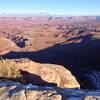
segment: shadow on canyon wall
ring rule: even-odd
[[[83,36],[72,38],[70,39],[73,40],[81,39],[83,40],[79,43],[75,43],[63,44],[62,43],[56,44],[53,46],[39,51],[33,52],[11,52],[2,56],[4,58],[12,59],[21,58],[28,58],[34,61],[41,63],[48,63],[62,65],[66,68],[69,69],[76,78],[80,84],[81,86],[81,88],[86,88],[90,89],[92,88],[92,84],[87,80],[85,80],[84,75],[84,73],[88,73],[89,70],[95,70],[99,71],[100,69],[100,40],[98,39],[94,39],[93,40],[92,35],[85,35],[87,36]]]

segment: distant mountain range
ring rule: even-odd
[[[20,16],[23,17],[23,16],[26,17],[39,16],[50,16],[52,14],[44,13],[1,13],[0,16],[6,16],[10,17],[8,16],[15,17],[19,16],[20,18]]]
[[[46,13],[40,13],[42,12],[38,13],[2,13],[1,12],[0,17],[32,17],[36,16],[34,17],[41,16],[39,17],[43,16],[47,17],[46,16],[50,18],[51,19],[66,19],[74,21],[87,21],[91,20],[100,21],[100,16],[74,16],[60,15],[54,15]]]

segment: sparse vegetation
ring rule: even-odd
[[[11,60],[5,59],[7,60],[1,59],[0,62],[0,77],[5,77],[3,78],[8,77],[6,78],[13,77],[17,77],[15,76],[20,77],[20,73],[18,68],[18,64],[13,60]]]
[[[17,80],[21,82],[24,82],[25,84],[25,81],[22,76],[20,72],[21,68],[22,70],[24,66],[21,66],[20,63],[22,63],[23,61],[23,63],[28,61],[28,59],[14,59],[16,60],[12,59],[2,59],[1,57],[0,62],[0,78],[2,79],[6,79]]]

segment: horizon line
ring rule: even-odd
[[[97,14],[56,14],[44,12],[2,12],[1,11],[0,16],[7,15],[44,15],[44,16],[48,15],[49,17],[49,15],[54,16],[100,16],[100,14],[95,15]]]

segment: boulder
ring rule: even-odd
[[[100,96],[86,96],[85,95],[84,100],[100,100]]]
[[[100,100],[100,91],[90,91],[84,96],[84,100]]]
[[[58,87],[69,88],[79,88],[80,86],[76,79],[71,73],[69,70],[60,65],[50,64],[42,64],[30,61],[31,62],[21,64],[28,67],[24,67],[23,69],[23,73],[22,73],[25,78],[25,79],[29,81],[29,83],[33,83],[33,84],[36,82],[36,78],[38,80],[37,82],[38,84],[42,84],[44,83],[45,85],[47,81],[47,86],[49,82],[50,83],[53,84],[51,83],[57,84]],[[45,80],[45,83],[44,82]]]
[[[35,100],[49,100],[47,99],[52,100],[61,100],[62,96],[55,91],[48,90],[46,91],[47,90],[42,91],[38,91],[34,90],[36,91],[27,90],[26,93],[27,100],[32,100],[30,99]]]

